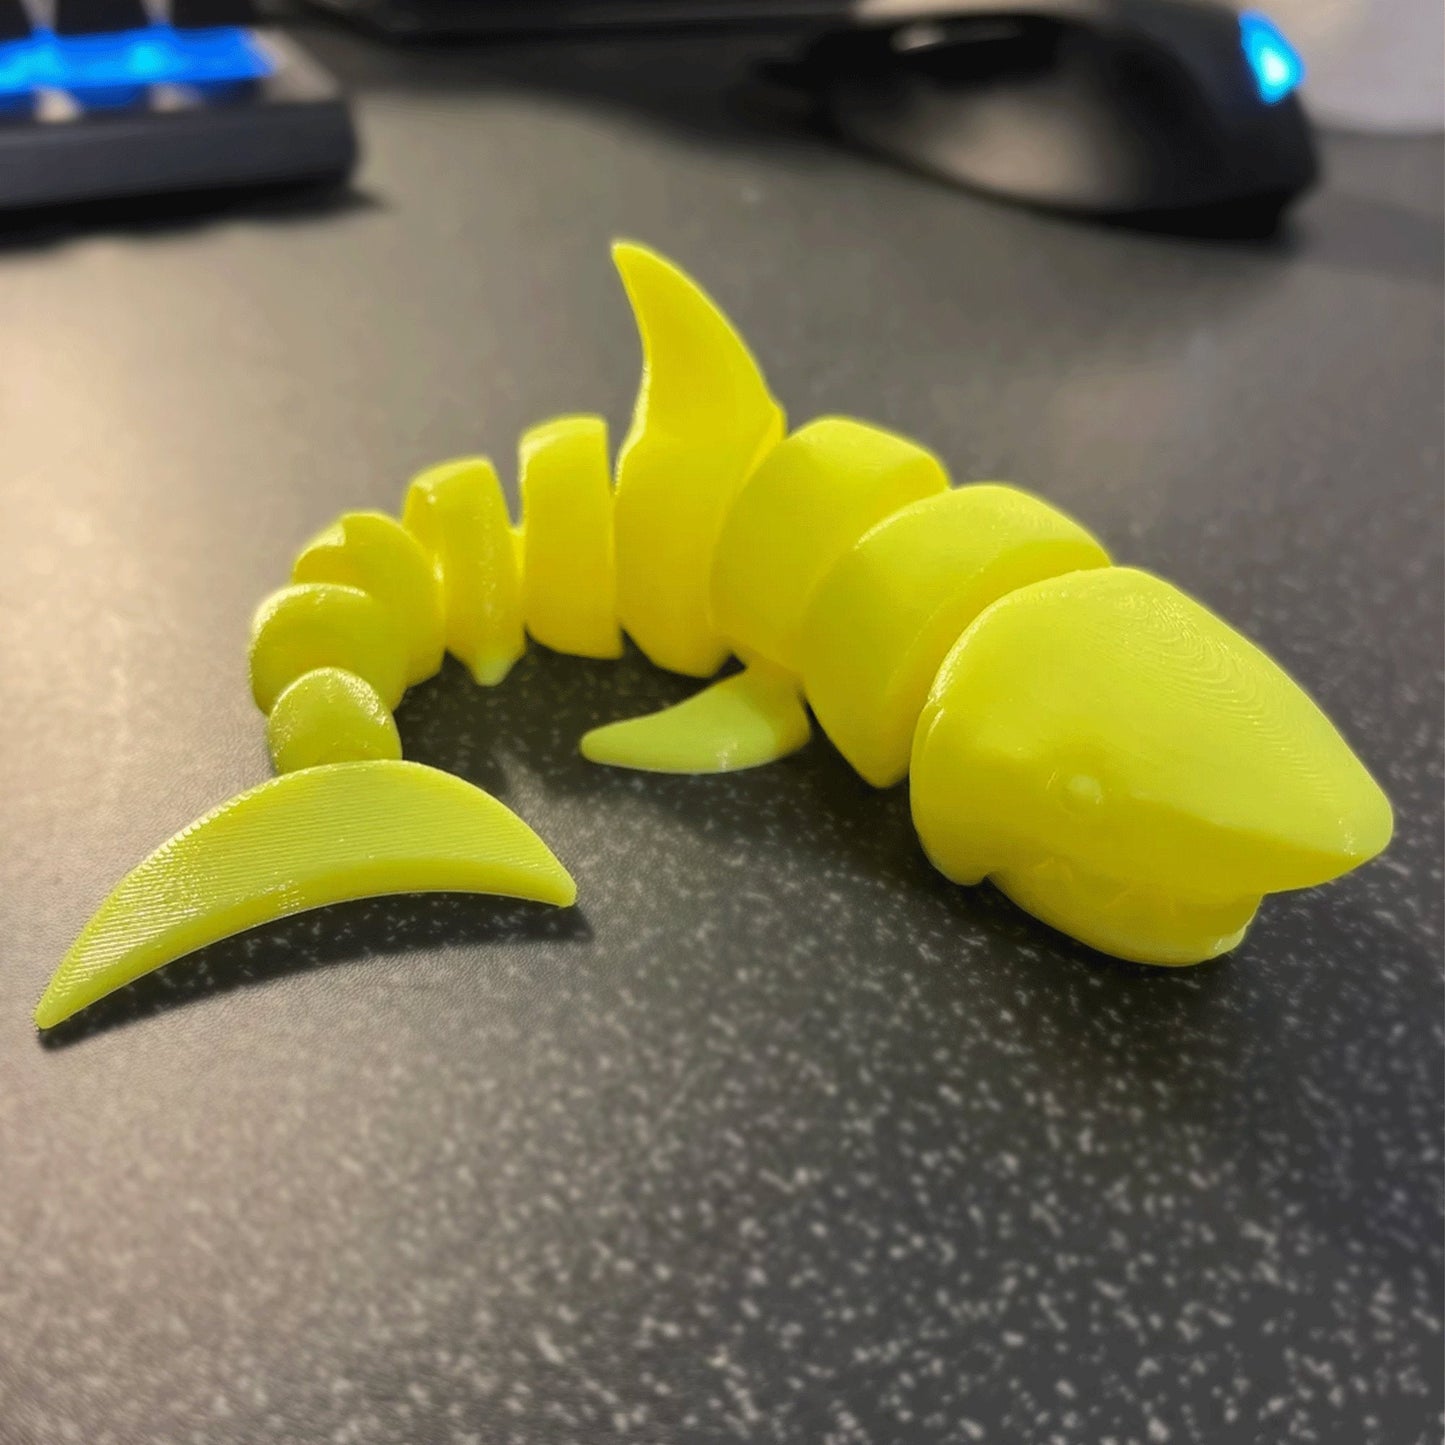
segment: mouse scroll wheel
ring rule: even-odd
[[[1004,76],[1025,74],[1045,67],[1058,37],[1058,27],[1006,15],[977,15],[915,21],[898,26],[889,32],[883,53],[890,58],[884,63],[946,86],[976,82],[986,83]]]
[[[939,49],[952,45],[1016,40],[1022,36],[1025,28],[1019,21],[1004,17],[977,16],[938,20],[919,21],[901,25],[890,32],[889,45],[896,54],[907,55]]]

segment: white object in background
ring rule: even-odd
[[[1258,5],[1242,0],[1238,8],[1260,10],[1274,20],[1303,58],[1307,72],[1302,94],[1310,115],[1322,124],[1376,132],[1427,133],[1445,129],[1445,4],[1440,0],[1261,0]]]

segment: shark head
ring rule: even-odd
[[[1269,657],[1197,602],[1153,575],[1124,567],[1072,573],[1017,590],[984,611],[961,637],[940,669],[918,724],[911,761],[911,809],[929,858],[952,880],[973,884],[987,877],[1034,915],[1101,951],[1143,962],[1186,965],[1226,952],[1239,942],[1265,893],[1317,885],[1351,870],[1383,850],[1392,834],[1392,810],[1380,788],[1316,704]]]

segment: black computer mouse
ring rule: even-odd
[[[957,183],[1037,205],[1099,215],[1161,216],[1228,211],[1250,226],[1270,221],[1317,177],[1312,133],[1295,91],[1302,74],[1300,59],[1270,20],[1203,0],[990,0],[862,0],[855,24],[813,42],[792,74],[812,90],[841,134],[857,143]]]

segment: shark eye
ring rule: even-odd
[[[1077,771],[1062,774],[1060,780],[1060,795],[1065,805],[1073,811],[1085,812],[1095,808],[1103,802],[1104,789],[1100,780],[1089,772]]]

